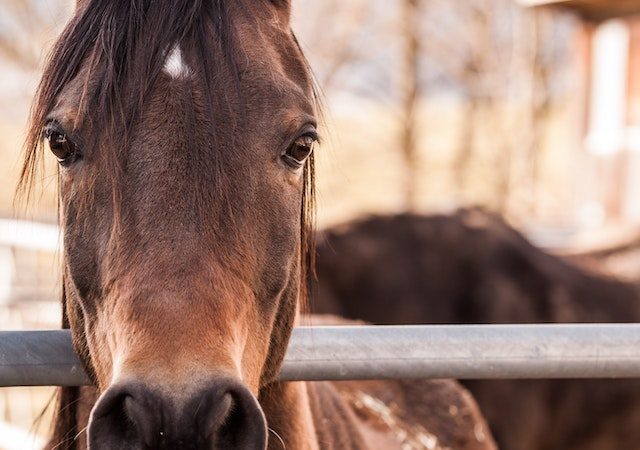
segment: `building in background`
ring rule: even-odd
[[[580,76],[575,80],[583,94],[578,103],[576,120],[581,150],[577,163],[582,166],[576,184],[576,204],[581,205],[577,215],[597,226],[606,221],[640,223],[640,123],[640,2],[636,0],[521,0],[524,4],[534,7],[560,8],[574,12],[581,20],[581,29],[575,54]]]

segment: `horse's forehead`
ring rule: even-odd
[[[288,116],[302,114],[313,115],[312,82],[307,72],[306,63],[300,52],[290,31],[280,29],[275,25],[268,23],[264,30],[243,25],[237,27],[237,65],[235,69],[239,71],[241,101],[253,103],[246,111],[260,113],[259,103],[272,111],[274,107],[282,110],[275,112]],[[91,66],[85,61],[74,78],[65,85],[58,96],[49,115],[71,129],[82,123],[83,118],[78,115],[83,96],[99,87],[89,74]],[[176,41],[165,54],[160,78],[157,82],[161,91],[169,85],[176,83],[186,86],[185,81],[189,83],[191,89],[200,90],[202,95],[210,94],[202,91],[202,82],[198,78],[197,63],[189,59],[186,46]],[[214,83],[212,89],[228,89],[232,80],[227,80],[227,83]],[[172,89],[163,93],[176,96],[181,90]],[[222,70],[220,76],[231,75]],[[224,64],[219,60],[216,64]]]

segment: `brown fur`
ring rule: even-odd
[[[379,324],[472,323],[640,322],[640,297],[636,286],[584,270],[536,248],[498,217],[480,210],[461,210],[452,216],[429,216],[405,215],[389,217],[375,217],[326,231],[319,240],[317,271],[319,282],[315,287],[311,304],[315,312],[338,314]],[[636,450],[640,441],[640,382],[635,380],[557,380],[553,381],[471,381],[464,383],[475,396],[488,420],[500,447],[509,450]]]
[[[289,26],[290,3],[284,0],[86,0],[78,2],[76,13],[51,52],[33,109],[21,186],[27,190],[42,152],[41,141],[72,143],[72,157],[60,159],[60,220],[64,233],[63,326],[71,328],[73,344],[96,388],[61,388],[53,434],[47,449],[263,449],[269,427],[269,449],[341,449],[408,448],[393,437],[394,430],[377,429],[377,440],[368,436],[366,419],[353,413],[353,391],[344,386],[337,390],[331,384],[280,383],[275,382],[303,296],[313,213],[313,156],[298,165],[283,157],[302,137],[314,138],[318,111],[311,74]],[[412,385],[395,384],[398,402],[408,410],[397,412],[398,423],[432,434],[455,449],[493,449],[488,436],[479,444],[464,437],[468,430],[484,425],[467,393],[456,385],[426,391],[423,400],[434,408],[455,403],[465,414],[459,421],[412,403],[421,398],[421,389]],[[163,68],[173,50],[180,49],[183,70],[176,76]],[[383,385],[375,385],[376,396],[384,396]],[[412,386],[411,398],[400,395]]]

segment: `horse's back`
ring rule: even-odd
[[[496,446],[487,425],[471,395],[455,381],[445,380],[387,380],[375,381],[311,382],[308,386],[315,426],[321,450],[361,450],[365,449],[390,450],[495,450]]]
[[[479,210],[464,210],[450,216],[428,216],[406,215],[372,218],[324,232],[318,251],[318,283],[311,286],[315,295],[311,302],[316,312],[337,314],[381,324],[460,323],[640,322],[640,294],[636,285],[591,271],[538,249],[498,217]],[[514,380],[487,381],[464,381],[474,395],[502,448],[509,450],[610,450],[637,450],[640,439],[640,382],[636,380]]]
[[[614,322],[634,322],[640,320],[640,295],[636,286],[606,276],[593,274],[567,261],[540,250],[498,217],[480,210],[460,210],[454,215],[419,216],[409,215],[375,217],[325,231],[319,241],[317,260],[318,283],[311,282],[313,313],[334,314],[381,324],[441,323]]]
[[[496,446],[485,420],[471,394],[456,381],[448,380],[378,380],[374,381],[352,381],[314,382],[308,384],[315,424],[320,443],[326,443],[322,450],[338,449],[421,450],[494,450]],[[334,316],[307,316],[302,322],[317,325],[364,325],[364,322],[350,321]]]

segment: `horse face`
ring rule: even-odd
[[[140,0],[127,7],[96,1],[83,2],[54,52],[41,89],[39,106],[51,104],[39,122],[45,142],[60,163],[60,202],[64,233],[65,289],[66,313],[77,350],[103,394],[93,411],[89,432],[90,448],[264,448],[267,430],[256,396],[261,386],[275,378],[295,317],[301,277],[305,181],[310,175],[309,159],[316,137],[312,89],[307,67],[288,25],[288,5],[269,2],[156,2]],[[84,29],[84,51],[74,41]],[[62,64],[76,64],[74,71]]]

